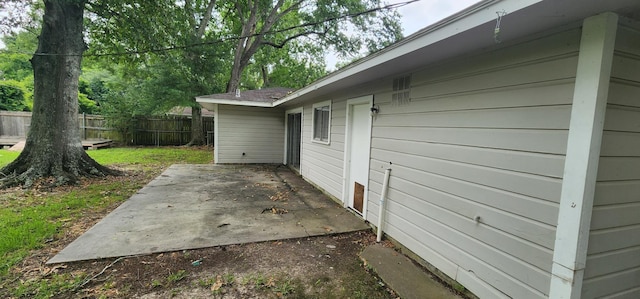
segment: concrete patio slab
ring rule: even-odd
[[[229,166],[207,165],[173,165],[51,259],[47,263],[57,263],[181,250],[235,244],[321,235],[370,229],[363,221],[283,166]]]

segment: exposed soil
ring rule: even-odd
[[[393,298],[398,297],[363,265],[358,255],[366,246],[375,242],[375,235],[370,231],[268,242],[233,245],[148,255],[49,265],[44,263],[119,205],[115,204],[99,211],[85,212],[80,219],[68,222],[55,239],[50,240],[46,247],[33,252],[22,264],[12,268],[11,282],[0,283],[0,297],[10,297],[9,289],[28,282],[39,282],[42,287],[62,286],[54,298]],[[36,294],[25,294],[28,299]],[[125,177],[112,179],[131,179]]]
[[[55,298],[396,298],[395,294],[382,283],[377,276],[364,267],[358,255],[366,245],[375,242],[375,235],[368,231],[336,235],[216,247],[210,248],[104,260],[79,262],[56,265],[43,265],[51,255],[44,250],[35,254],[25,262],[22,279],[33,279],[46,280],[54,273],[79,277],[83,277],[81,287],[58,294]]]

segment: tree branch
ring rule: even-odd
[[[101,17],[106,18],[113,16],[121,17],[121,14],[115,10],[110,8],[109,5],[92,3],[87,2],[84,7],[86,11],[92,13]]]
[[[280,19],[280,18],[284,14],[278,14],[277,12],[280,7],[284,4],[284,0],[278,0],[278,1],[271,10],[268,17],[266,18],[265,23],[261,29],[260,33],[263,34],[270,30],[276,20]]]
[[[290,12],[295,8],[297,7],[305,1],[301,0],[299,1],[294,3],[280,13],[278,15],[276,19],[280,19],[283,16]]]
[[[289,37],[280,43],[277,43],[269,41],[263,41],[262,43],[263,45],[267,45],[276,48],[282,48],[286,45],[285,44],[292,40],[302,36],[306,36],[314,34],[317,35],[324,35],[327,33],[326,32],[306,31],[308,32],[303,32]]]
[[[74,292],[83,287],[88,283],[104,273],[106,270],[110,268],[115,264],[123,259],[131,257],[131,256],[127,257],[121,257],[115,260],[111,263],[103,268],[99,273],[91,277],[86,279],[80,284],[73,288],[72,291]]]
[[[240,1],[236,1],[234,7],[235,5],[236,10],[238,14],[238,16],[242,24],[246,24],[242,8],[240,6]]]
[[[210,0],[210,1],[206,9],[205,13],[203,17],[200,21],[199,27],[196,33],[196,38],[199,39],[203,37],[206,28],[211,19],[212,15],[212,12],[216,2],[216,0]]]
[[[270,31],[272,27],[275,23],[282,15],[277,13],[278,9],[284,4],[284,0],[279,0],[270,11],[268,16],[258,34],[256,32],[255,23],[251,32],[254,37],[253,41],[250,44],[246,45],[246,49],[244,55],[248,57],[245,59],[247,61],[257,50],[263,43],[264,35],[266,32]],[[258,8],[256,1],[255,12]]]
[[[192,0],[184,0],[184,5],[183,9],[186,11],[187,17],[187,22],[189,23],[189,27],[191,28],[195,27],[194,13],[194,9]]]

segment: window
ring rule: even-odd
[[[330,140],[330,132],[331,110],[331,102],[329,101],[318,103],[313,105],[313,141],[322,143],[329,144]]]
[[[410,90],[411,78],[410,74],[405,76],[402,76],[394,78],[393,85],[392,104],[397,105],[402,105],[410,103]]]

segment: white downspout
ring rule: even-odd
[[[390,167],[385,170],[385,174],[383,183],[382,190],[380,197],[379,205],[378,218],[377,233],[377,237],[376,241],[379,242],[381,241],[383,231],[382,227],[384,219],[384,208],[385,200],[388,189],[388,184],[390,176],[391,169]]]

